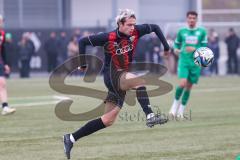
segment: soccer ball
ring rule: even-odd
[[[197,49],[194,53],[194,63],[199,66],[202,67],[207,67],[212,64],[212,63],[214,59],[214,54],[211,49],[210,49],[207,47],[201,47]]]

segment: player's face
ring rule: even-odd
[[[190,28],[194,28],[196,26],[197,20],[197,16],[195,15],[191,15],[191,14],[187,16],[187,22]]]
[[[129,18],[127,19],[126,19],[125,23],[120,23],[119,27],[119,31],[125,34],[126,35],[132,35],[132,34],[134,30],[134,28],[136,24],[136,19],[134,18]]]

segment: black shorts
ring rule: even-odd
[[[119,71],[115,70],[109,71],[111,70],[105,70],[104,73],[104,81],[105,85],[108,89],[108,94],[105,100],[105,104],[106,102],[110,102],[116,105],[120,108],[122,108],[124,101],[126,93],[126,91],[120,89],[120,78],[123,73],[125,73],[125,71]]]

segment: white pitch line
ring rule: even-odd
[[[27,97],[9,97],[10,100],[15,100],[28,99],[43,99],[52,98],[55,96],[31,96]]]
[[[48,96],[41,96],[23,97],[14,97],[8,98],[12,100],[21,99],[25,100],[28,99],[38,99],[42,102],[35,102],[23,103],[11,104],[12,107],[20,107],[37,106],[44,105],[57,104],[59,101],[64,100],[68,100],[72,98],[60,95],[54,95],[50,96],[50,95]],[[240,88],[238,87],[234,87],[229,88],[218,88],[200,89],[193,89],[193,92],[203,93],[210,92],[217,92],[234,91],[240,91]],[[46,98],[50,98],[53,100],[43,101],[40,100],[44,99],[48,99]],[[76,95],[72,96],[70,97],[79,97]]]
[[[61,96],[55,95],[51,97],[55,98],[53,99],[64,100],[68,100],[72,98],[70,98],[65,96]]]
[[[14,107],[22,107],[35,106],[46,105],[57,104],[60,100],[64,100],[68,98],[68,97],[59,96],[55,95],[51,96],[39,96],[23,97],[12,97],[8,99],[13,100],[29,100],[38,99],[42,102],[34,102],[18,103],[12,103],[11,106]],[[41,101],[45,99],[51,99],[53,100]]]
[[[240,91],[240,88],[238,87],[233,87],[235,88],[232,87],[230,88],[216,88],[202,89],[193,89],[193,92],[202,92],[200,93],[209,92],[218,92],[233,91]]]
[[[11,104],[12,107],[21,107],[36,106],[45,105],[56,104],[62,100],[67,100],[71,98],[64,96],[54,95],[52,96],[40,96],[24,97],[13,97],[10,99],[25,99],[23,100],[28,99],[42,99],[51,98],[54,100],[47,101],[41,102],[43,101],[39,102],[35,102],[23,103]]]
[[[55,104],[59,102],[60,101],[48,101],[44,102],[40,102],[26,103],[12,104],[10,105],[13,107],[24,107],[37,106],[46,105]]]
[[[46,96],[34,96],[20,97],[9,97],[10,100],[25,100],[40,99],[53,99],[62,100],[71,99],[69,97],[57,95],[50,95]]]

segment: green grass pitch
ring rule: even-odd
[[[75,144],[72,153],[72,160],[180,160],[234,160],[236,156],[240,154],[240,77],[212,77],[208,78],[202,78],[197,86],[194,86],[188,106],[187,114],[191,108],[191,116],[192,120],[180,121],[170,121],[164,125],[151,128],[147,128],[144,121],[142,120],[143,114],[140,109],[139,103],[135,106],[129,106],[125,104],[115,124],[109,128],[100,131],[82,139]],[[86,122],[69,122],[63,121],[57,118],[54,111],[56,100],[53,95],[69,96],[60,94],[54,91],[49,87],[47,78],[34,78],[27,80],[12,79],[8,80],[9,103],[17,108],[17,112],[13,115],[7,116],[0,116],[0,160],[62,160],[66,159],[63,153],[62,135],[76,130]],[[80,96],[73,96],[75,102],[70,110],[75,113],[90,110],[102,101]],[[167,113],[172,103],[174,91],[172,91],[167,94],[159,97],[154,97],[150,98],[151,104],[160,108],[162,112]],[[100,77],[95,83],[88,84],[84,84],[81,78],[69,78],[68,83],[87,86],[102,90],[106,90]],[[175,85],[178,82],[176,77],[166,77],[163,79]],[[139,112],[141,117],[130,119],[129,116],[136,116]]]

